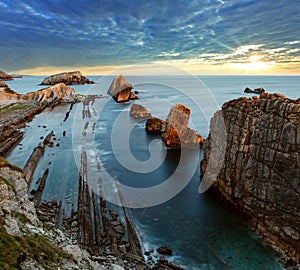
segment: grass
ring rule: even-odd
[[[11,89],[7,87],[3,90],[3,91],[10,94],[18,94],[16,92]]]
[[[3,167],[7,167],[13,169],[11,170],[15,170],[19,172],[23,172],[23,170],[19,167],[15,165],[10,163],[5,159],[1,157],[0,158],[0,168]]]
[[[28,219],[26,215],[19,212],[13,210],[12,212],[11,210],[11,216],[12,216],[19,219],[19,221],[23,223],[23,224],[27,223],[31,223],[32,222]]]
[[[1,181],[5,183],[8,187],[9,188],[16,194],[16,191],[14,185],[8,180],[2,177],[0,177],[0,184],[1,182]]]
[[[38,264],[46,268],[47,267],[51,269],[57,269],[57,267],[60,263],[62,258],[69,259],[73,260],[73,257],[65,252],[63,250],[52,244],[44,237],[37,234],[30,236],[26,235],[22,236],[9,235],[4,227],[4,220],[0,215],[0,269],[5,270],[15,269],[19,269],[22,262],[27,258],[31,258],[35,260]]]
[[[0,110],[1,113],[12,112],[10,111],[21,110],[25,110],[31,108],[35,107],[34,106],[34,104],[14,104],[16,105],[9,106],[4,108]]]

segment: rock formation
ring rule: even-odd
[[[124,76],[123,75],[119,75],[115,77],[110,86],[107,93],[108,94],[113,97],[115,101],[119,103],[126,102],[130,100],[137,99],[137,98],[133,92],[130,91],[133,89],[133,88],[131,84],[127,82]]]
[[[7,88],[8,87],[7,84],[2,81],[0,81],[0,88]]]
[[[160,119],[158,118],[152,117],[148,119],[147,119],[146,123],[145,128],[148,133],[155,134],[159,134],[161,135],[164,131],[165,133],[166,127],[166,121]]]
[[[20,98],[21,101],[25,101],[44,102],[51,102],[55,101],[59,103],[64,102],[68,103],[69,102],[77,102],[78,98],[75,93],[74,89],[69,87],[63,83],[59,83],[54,85],[47,88],[42,89],[35,92],[31,92],[23,95]]]
[[[0,80],[13,80],[12,76],[0,70]]]
[[[166,122],[167,122],[166,129],[162,134],[162,139],[166,146],[170,147],[174,147],[192,145],[196,146],[197,145],[203,144],[204,140],[197,132],[188,128],[188,124],[190,116],[190,109],[182,104],[176,104],[172,106],[172,107],[168,115]]]
[[[135,118],[138,119],[146,119],[150,117],[151,115],[151,114],[148,109],[143,106],[139,104],[132,104],[130,111],[130,116]]]
[[[44,79],[41,83],[41,85],[53,85],[59,83],[63,83],[67,85],[71,85],[88,84],[94,84],[94,82],[83,76],[80,71],[75,71],[71,72],[66,72],[53,75]]]
[[[226,149],[224,158],[221,164],[221,168],[213,182],[213,190],[231,204],[237,208],[249,218],[250,223],[276,251],[280,253],[286,266],[299,264],[300,256],[300,214],[299,210],[300,200],[300,99],[296,100],[287,99],[283,95],[263,93],[259,98],[255,96],[251,98],[241,98],[227,102],[222,107],[222,111],[217,112],[211,122],[211,134],[204,144],[204,159],[201,163],[201,174],[204,175],[210,163],[214,163],[211,149],[212,141],[222,140],[220,134],[213,138],[212,133],[218,134],[220,127],[215,120],[217,116],[223,115],[227,134],[224,138],[226,142]]]
[[[265,92],[264,88],[260,87],[261,88],[257,88],[253,90],[247,87],[246,87],[244,91],[244,93],[250,93],[257,94],[261,94]]]

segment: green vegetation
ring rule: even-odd
[[[10,94],[18,94],[16,92],[11,89],[7,87],[3,90],[3,91]]]
[[[20,110],[25,110],[31,108],[35,107],[34,106],[34,104],[14,104],[14,105],[6,107],[0,110],[0,113],[11,112],[9,111]]]
[[[50,243],[45,237],[35,234],[31,236],[26,235],[24,236],[16,236],[8,234],[4,226],[4,220],[0,215],[0,269],[4,270],[7,269],[19,269],[22,262],[27,258],[31,258],[35,260],[39,265],[53,269],[57,269],[57,266],[60,265],[61,259],[65,258],[68,259],[73,259],[73,257],[65,252],[61,249]]]
[[[23,224],[27,223],[31,223],[31,222],[27,217],[26,215],[16,211],[11,211],[11,216],[12,216],[19,219],[19,221],[23,223]]]
[[[1,157],[0,158],[0,168],[3,167],[7,167],[12,169],[13,170],[20,171],[18,172],[23,172],[23,170],[19,167],[10,163],[5,159]]]

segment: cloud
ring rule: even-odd
[[[5,42],[1,42],[0,47],[1,66],[7,70],[18,70],[46,66],[111,66],[147,62],[195,59],[199,62],[210,65],[247,62],[249,57],[254,54],[262,55],[262,60],[275,63],[297,62],[299,58],[298,46],[300,41],[295,27],[300,24],[299,7],[291,0],[270,2],[266,0],[191,1],[173,0],[139,2],[132,0],[123,1],[119,0],[108,1],[104,0],[70,1],[57,0],[49,1],[39,1],[1,0],[0,5],[1,9],[0,34]]]

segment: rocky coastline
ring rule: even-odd
[[[201,163],[201,174],[210,173],[207,169],[209,163],[214,163],[211,146],[214,141],[226,140],[225,156],[220,171],[214,180],[212,190],[219,196],[232,206],[236,208],[246,216],[252,226],[262,235],[264,239],[281,257],[281,261],[285,267],[293,266],[296,270],[300,262],[300,251],[299,247],[300,235],[300,216],[299,212],[300,194],[299,184],[300,176],[300,100],[291,100],[280,94],[263,93],[258,97],[246,98],[244,97],[227,102],[222,106],[222,110],[217,112],[211,121],[210,134],[203,147],[204,157]],[[224,118],[227,136],[218,136],[219,127],[216,120],[221,114]],[[218,134],[213,138],[212,134]]]

